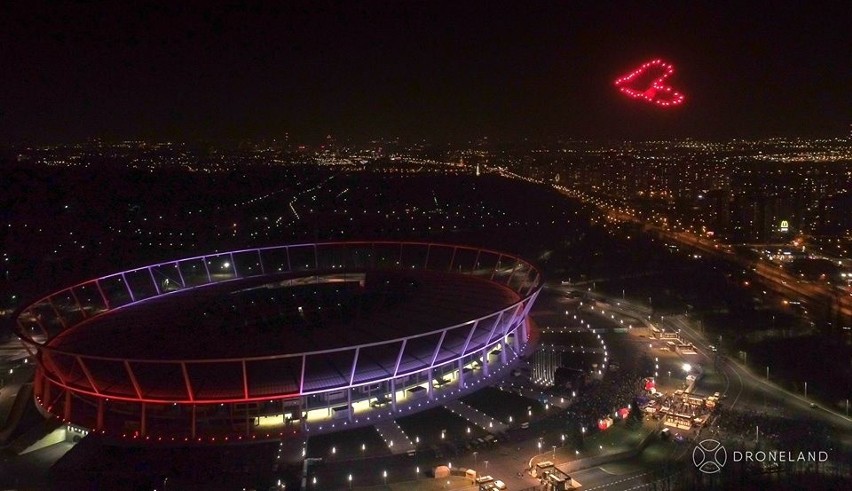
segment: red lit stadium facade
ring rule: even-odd
[[[38,363],[34,386],[35,399],[42,411],[79,427],[114,437],[153,441],[194,442],[274,438],[306,431],[322,431],[367,423],[375,418],[423,408],[487,382],[517,358],[527,340],[527,315],[543,284],[539,271],[529,262],[509,254],[465,246],[408,242],[337,242],[292,245],[218,253],[156,264],[93,279],[53,293],[18,311],[16,331]]]

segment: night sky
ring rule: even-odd
[[[111,139],[206,139],[279,138],[288,132],[292,141],[315,141],[329,134],[352,140],[395,137],[458,141],[487,136],[493,138],[559,137],[634,139],[680,137],[713,138],[781,136],[846,136],[852,121],[852,11],[847,2],[579,2],[431,2],[402,0],[394,2],[270,2],[256,6],[211,6],[206,2],[127,2],[47,4],[3,1],[0,11],[0,143],[60,143],[96,137]],[[663,57],[677,68],[670,82],[687,96],[684,106],[665,110],[625,98],[612,87],[614,78],[652,57]]]

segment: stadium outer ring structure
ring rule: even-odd
[[[397,414],[397,403],[426,408],[431,402],[476,385],[517,357],[528,340],[527,316],[544,283],[540,272],[533,264],[514,255],[477,247],[423,242],[351,241],[287,245],[223,252],[158,263],[91,279],[48,295],[18,310],[14,317],[15,331],[37,363],[33,394],[40,411],[84,432],[93,431],[114,437],[145,440],[197,442],[264,438],[264,428],[258,428],[259,422],[273,419],[273,428],[266,428],[266,439],[312,430],[308,415],[318,402],[329,412],[328,428],[359,423],[354,407],[359,398],[372,408],[379,392],[384,394],[383,404],[393,407],[389,415]],[[367,271],[418,270],[470,275],[510,289],[516,300],[507,307],[436,330],[378,342],[302,353],[254,357],[171,359],[105,357],[67,351],[50,344],[56,336],[71,329],[84,328],[88,320],[156,298],[230,281],[286,275],[317,278],[320,273],[351,274]],[[214,395],[197,393],[198,367],[235,370],[242,382],[219,387]],[[276,363],[298,367],[298,387],[287,387],[284,382],[256,387],[252,379],[259,367],[274,367]],[[312,360],[351,359],[338,378],[312,373]],[[393,354],[389,365],[359,366],[359,352],[378,348],[389,348]],[[166,385],[183,389],[169,392],[142,380],[143,373],[172,374]],[[441,386],[449,380],[457,390]],[[323,430],[322,421],[312,429]]]

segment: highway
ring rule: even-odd
[[[733,407],[738,401],[755,408],[768,404],[784,410],[784,414],[792,417],[801,416],[822,421],[844,432],[848,442],[852,443],[849,432],[852,431],[852,419],[847,416],[820,405],[810,406],[816,402],[805,398],[803,394],[793,393],[766,380],[764,376],[758,375],[730,358],[719,356],[722,371],[731,381],[731,391],[736,392],[732,401],[729,405]],[[667,327],[675,330],[680,329],[682,335],[696,346],[696,350],[707,360],[712,360],[708,342],[694,330],[690,322],[681,315],[666,319]]]
[[[732,262],[745,269],[749,269],[763,280],[766,286],[781,294],[804,300],[812,307],[838,314],[848,323],[852,317],[852,295],[830,285],[802,281],[773,264],[763,260],[756,261],[736,254],[730,245],[720,243],[712,239],[684,231],[676,231],[651,222],[647,222],[631,214],[609,206],[586,195],[555,184],[551,186],[564,195],[580,200],[584,203],[595,206],[615,221],[635,223],[642,226],[644,230],[681,245]]]

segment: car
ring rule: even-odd
[[[710,345],[709,347],[711,351],[715,353],[716,352],[718,351],[717,347],[713,345]]]
[[[500,490],[504,490],[508,489],[507,485],[501,480],[497,479],[493,483],[494,488]]]
[[[493,477],[489,475],[484,475],[476,478],[475,481],[476,484],[482,484],[489,483],[493,481],[494,481]]]
[[[817,407],[816,403],[812,403],[814,402],[810,403],[810,408],[815,408]]]

